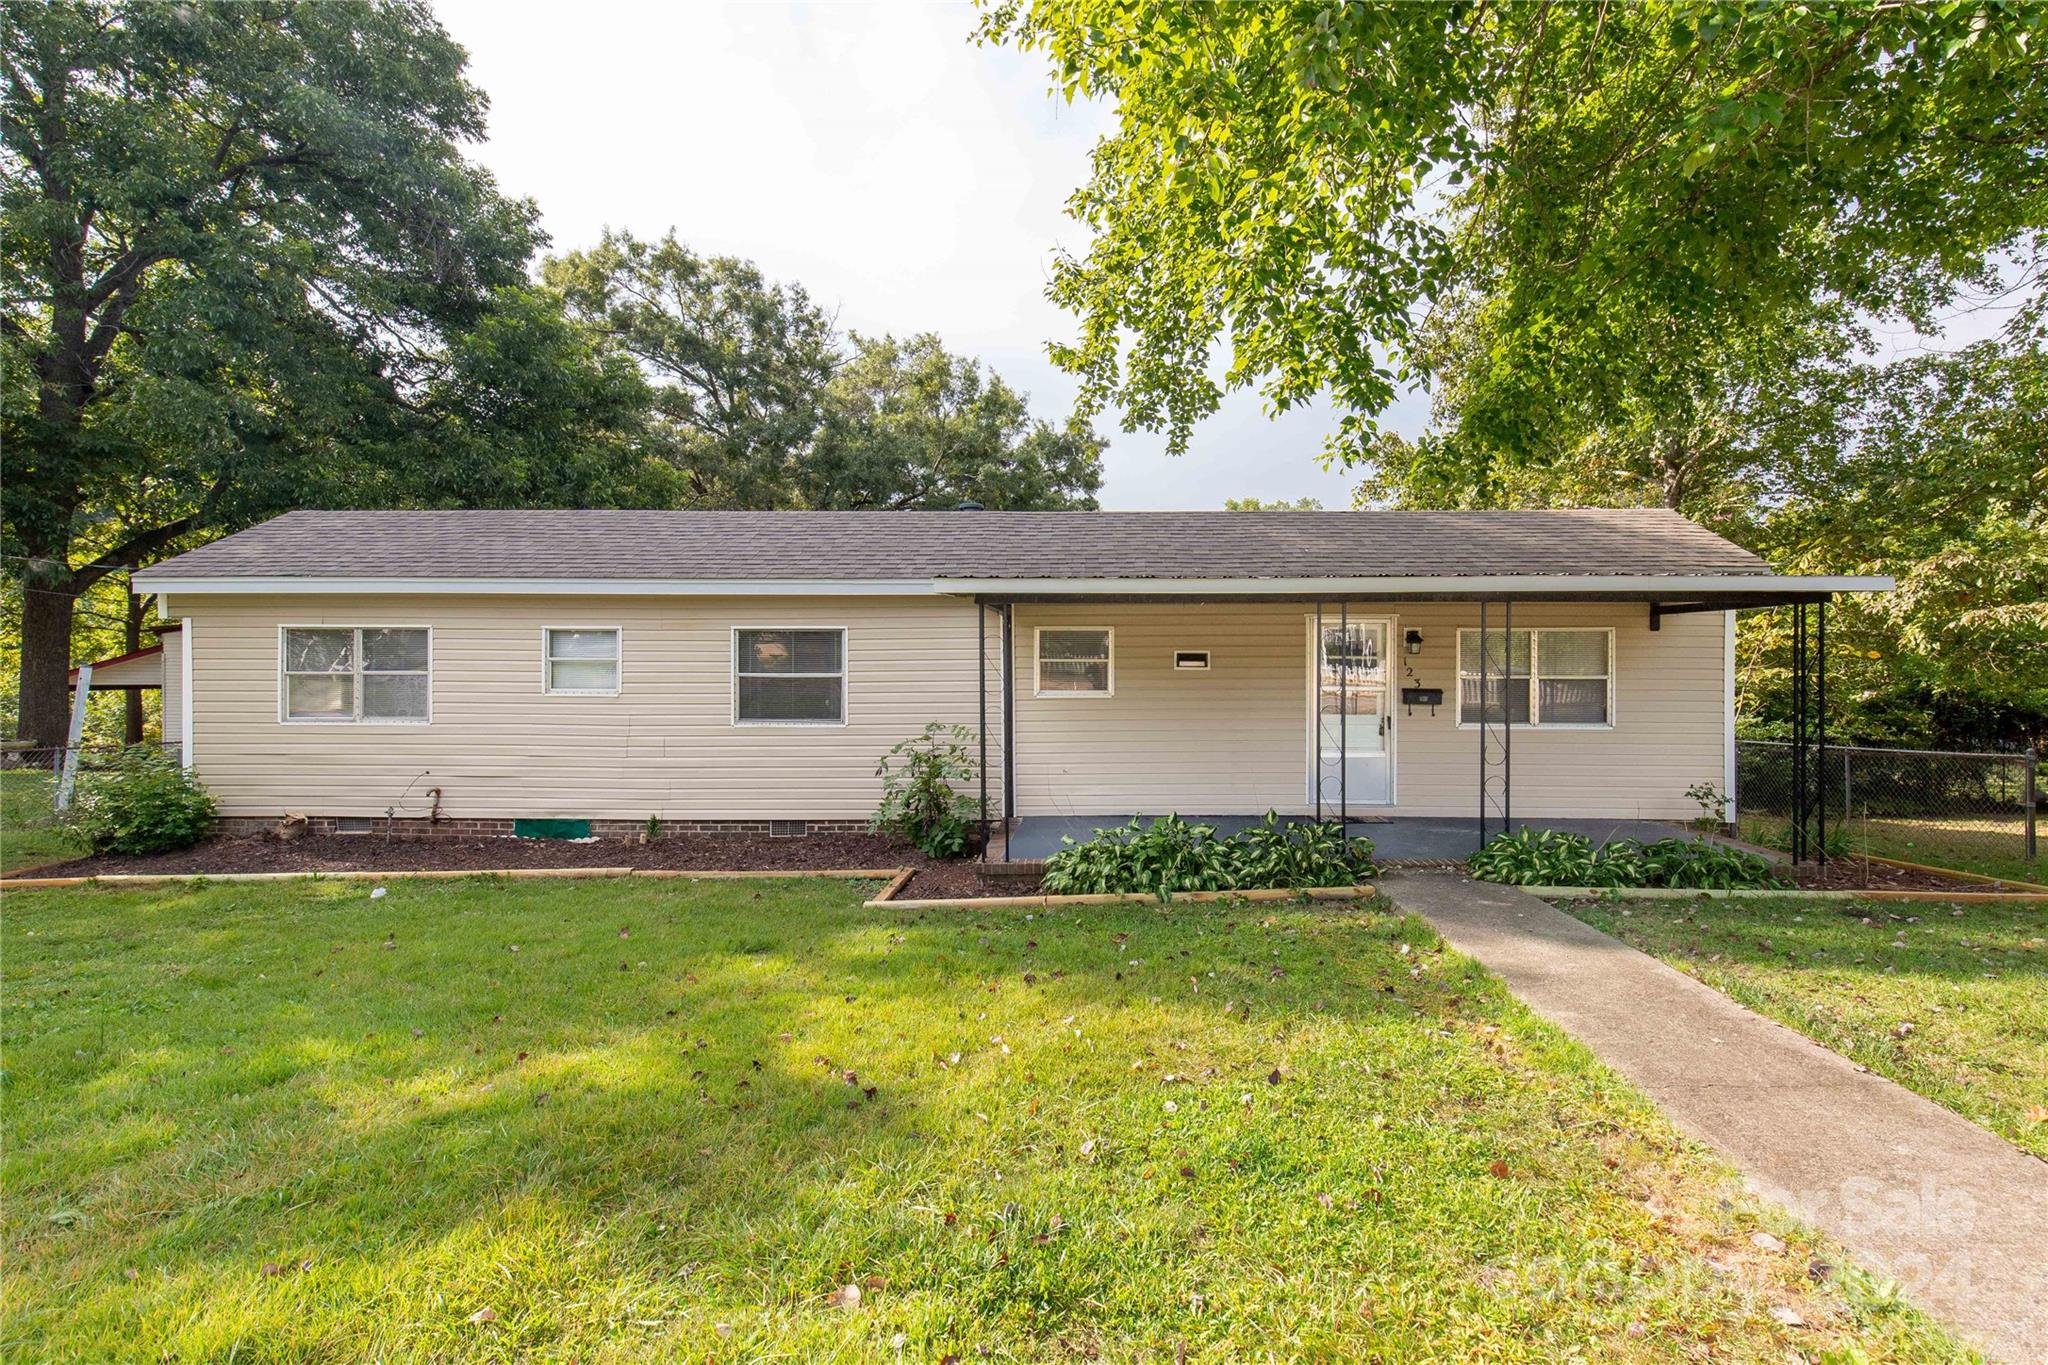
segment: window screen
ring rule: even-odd
[[[735,721],[742,723],[838,724],[845,720],[845,631],[839,628],[748,628],[735,631]]]
[[[1110,693],[1112,633],[1108,628],[1044,628],[1037,633],[1037,690],[1040,694],[1081,695]]]
[[[282,643],[283,711],[287,720],[343,722],[426,722],[431,715],[430,632],[424,627],[286,628]]]
[[[1604,629],[1545,629],[1513,632],[1511,640],[1502,632],[1469,630],[1459,631],[1460,720],[1461,724],[1498,723],[1504,718],[1518,725],[1605,725],[1611,723],[1612,631]]]
[[[620,632],[615,628],[578,628],[549,628],[544,632],[545,666],[545,690],[551,694],[580,694],[609,695],[619,692],[620,666]]]

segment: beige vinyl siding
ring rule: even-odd
[[[1309,811],[1309,604],[1065,604],[1021,605],[1017,610],[1017,788],[1021,814],[1222,813]],[[1660,632],[1649,632],[1647,607],[1639,604],[1520,604],[1514,614],[1516,627],[1612,627],[1615,633],[1613,728],[1516,729],[1513,739],[1513,809],[1524,816],[1678,818],[1698,813],[1682,792],[1694,782],[1723,780],[1726,681],[1722,618],[1714,613],[1667,618]],[[1434,715],[1393,704],[1396,801],[1386,814],[1470,816],[1476,809],[1478,733],[1457,725],[1457,630],[1479,624],[1474,604],[1417,603],[1353,607],[1358,616],[1391,616],[1392,686],[1441,687],[1447,702]],[[1034,630],[1047,625],[1105,625],[1115,629],[1114,696],[1034,697]],[[1175,649],[1208,649],[1213,662],[1207,672],[1174,671]],[[1409,657],[1399,643],[1409,628],[1423,633],[1423,652]]]
[[[879,793],[875,762],[888,747],[932,721],[976,725],[975,605],[955,599],[326,596],[178,596],[174,610],[194,621],[194,726],[199,772],[227,815],[312,814],[426,816],[437,787],[443,813],[453,818],[551,817],[609,819],[858,819],[873,813]],[[429,724],[286,723],[279,720],[279,631],[285,625],[432,627],[432,718]],[[759,626],[843,627],[847,632],[845,725],[733,725],[733,630]],[[616,696],[542,694],[542,627],[613,624],[621,629],[621,690]],[[991,804],[1000,805],[1000,710],[995,704],[997,630],[989,612]]]

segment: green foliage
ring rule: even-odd
[[[1078,419],[1059,427],[1029,415],[1027,398],[973,360],[948,353],[937,336],[926,333],[906,340],[852,336],[853,353],[838,367],[823,396],[823,418],[816,443],[797,473],[802,505],[821,508],[950,509],[969,499],[989,509],[1094,509],[1101,476],[1102,439]]]
[[[1347,844],[1338,825],[1283,821],[1271,811],[1262,821],[1233,836],[1219,838],[1213,825],[1190,824],[1174,814],[1147,824],[1136,817],[1127,826],[1101,831],[1085,843],[1064,838],[1064,847],[1046,861],[1042,889],[1054,894],[1153,893],[1165,898],[1176,892],[1353,885],[1371,873],[1372,841],[1355,837]]]
[[[1529,827],[1496,836],[1468,859],[1468,868],[1480,879],[1508,884],[1570,887],[1735,889],[1775,887],[1782,884],[1767,859],[1703,839],[1665,839],[1646,844],[1632,839],[1613,841],[1596,850],[1585,836]]]
[[[485,99],[464,77],[465,54],[420,3],[64,3],[7,6],[0,36],[0,278],[9,301],[0,340],[0,437],[9,467],[0,487],[0,547],[19,590],[23,730],[46,745],[62,742],[73,601],[115,572],[292,507],[474,502],[581,503],[611,499],[636,466],[637,375],[564,330],[557,300],[528,286],[524,266],[538,238],[534,205],[505,198],[462,148],[483,136]]]
[[[929,857],[954,859],[967,851],[970,821],[977,811],[973,801],[962,789],[975,782],[980,767],[973,746],[975,733],[965,726],[932,722],[920,734],[896,743],[878,763],[876,773],[882,779],[883,801],[869,823],[874,830],[896,834],[910,841]]]
[[[1316,498],[1305,495],[1291,501],[1282,499],[1263,500],[1255,496],[1225,499],[1225,510],[1251,512],[1297,511],[1324,511],[1322,503]]]
[[[1650,402],[1694,365],[1694,341],[1774,327],[1818,300],[1917,322],[2048,221],[2048,186],[2037,173],[2048,117],[2042,38],[2048,13],[2034,6],[1756,6],[1721,0],[1617,6],[1406,4],[1176,6],[1095,0],[994,0],[984,14],[982,37],[1045,52],[1061,90],[1113,103],[1117,130],[1103,138],[1071,207],[1091,235],[1085,255],[1058,259],[1048,293],[1079,316],[1080,338],[1053,353],[1082,379],[1084,402],[1166,430],[1176,453],[1226,389],[1256,385],[1278,410],[1328,394],[1345,414],[1337,453],[1361,455],[1399,383],[1427,366],[1415,324],[1433,302],[1484,299],[1495,345],[1484,424],[1498,446],[1542,440],[1553,408],[1624,387]],[[1228,370],[1212,379],[1211,355],[1227,342]]]
[[[1704,781],[1695,783],[1687,788],[1684,795],[1700,807],[1699,824],[1717,827],[1726,823],[1729,800],[1728,794],[1718,784]]]
[[[546,261],[544,278],[564,294],[572,311],[642,365],[655,381],[653,450],[674,476],[676,501],[699,507],[946,508],[970,499],[990,508],[1093,508],[1103,441],[1079,421],[1060,427],[1030,417],[1026,398],[973,360],[948,353],[935,335],[841,339],[830,318],[799,285],[771,283],[752,263],[734,257],[702,257],[669,234],[656,243],[611,230],[596,247]]]
[[[95,852],[129,855],[143,855],[179,850],[196,844],[210,832],[215,822],[215,801],[200,782],[183,769],[179,761],[145,745],[128,749],[113,769],[81,777],[70,824]]]

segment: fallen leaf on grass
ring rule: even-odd
[[[854,1284],[847,1284],[827,1295],[828,1306],[844,1309],[853,1309],[859,1306],[862,1296],[862,1292],[859,1286]]]
[[[1503,1179],[1510,1178],[1510,1169],[1507,1163],[1503,1160],[1496,1159],[1489,1164],[1488,1171],[1494,1178]]]
[[[496,1321],[498,1315],[489,1307],[483,1307],[468,1317],[467,1321],[473,1325],[480,1325]]]

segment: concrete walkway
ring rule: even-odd
[[[1447,873],[1387,877],[1380,885],[1399,907],[1425,917],[1452,946],[1489,967],[1535,1012],[1564,1028],[1652,1098],[1684,1131],[1727,1155],[1755,1189],[1841,1242],[1866,1266],[1899,1280],[1912,1298],[1996,1358],[2019,1365],[2048,1362],[2048,1165],[1966,1120],[1853,1063],[1516,888],[1477,883]]]

